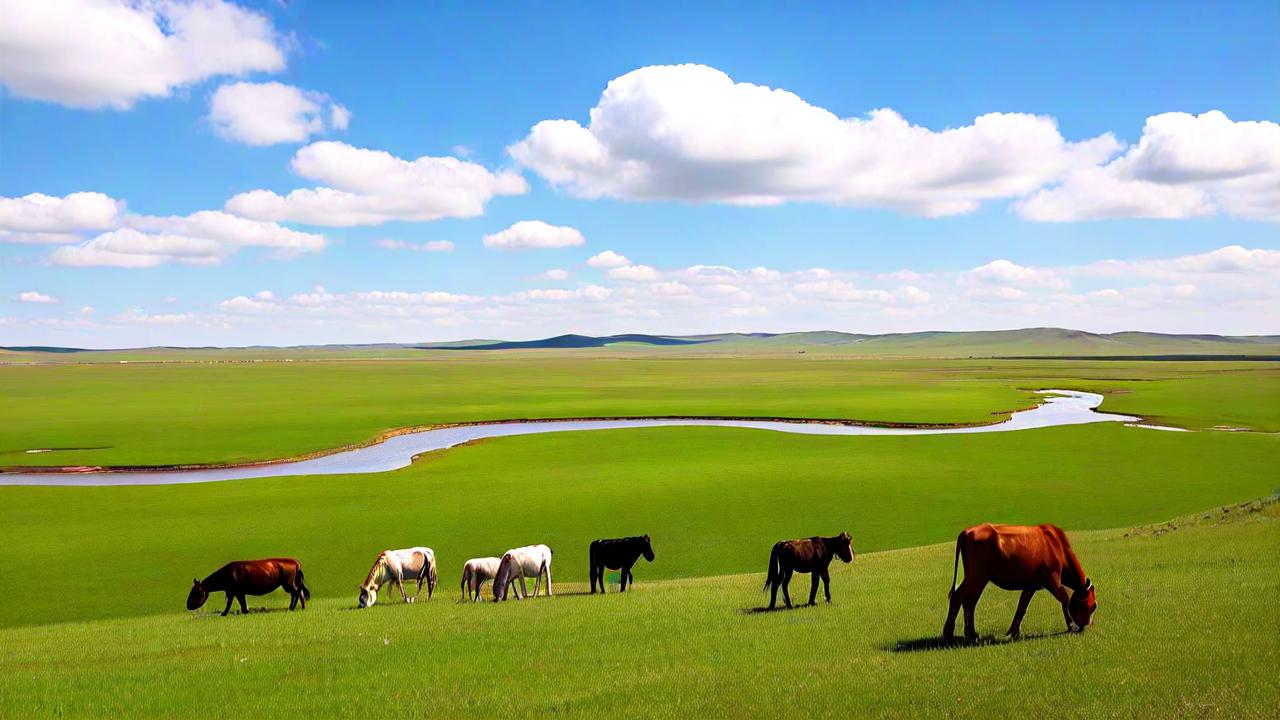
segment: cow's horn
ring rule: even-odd
[[[1088,590],[1092,588],[1092,583],[1091,579],[1087,578],[1086,579],[1084,590]]]

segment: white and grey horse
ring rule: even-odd
[[[529,596],[525,580],[529,575],[536,578],[534,596],[537,596],[543,576],[546,578],[546,595],[552,595],[551,578],[552,551],[547,545],[539,544],[508,550],[502,557],[493,585],[493,596],[495,600],[506,600],[510,588],[518,579],[519,585],[515,594],[517,599]]]
[[[462,600],[470,599],[474,602],[479,601],[481,594],[481,587],[484,582],[494,580],[498,572],[502,559],[495,557],[471,558],[464,565],[460,586],[462,591]]]
[[[415,547],[399,550],[388,550],[380,553],[364,582],[360,586],[359,608],[373,606],[377,599],[377,594],[383,584],[392,581],[397,583],[404,602],[411,603],[421,591],[424,581],[427,583],[429,600],[434,591],[437,578],[435,553],[430,547]],[[406,594],[404,584],[405,579],[417,581],[417,590],[412,599]]]

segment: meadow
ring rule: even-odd
[[[584,715],[627,708],[653,715],[901,716],[930,712],[969,716],[1067,711],[1107,716],[1267,716],[1277,701],[1279,512],[1266,498],[1280,490],[1280,368],[1276,363],[1055,361],[637,356],[527,353],[403,360],[241,364],[47,365],[0,367],[0,465],[190,463],[272,458],[362,442],[397,427],[497,418],[662,415],[821,417],[909,423],[983,423],[1036,402],[1035,388],[1064,387],[1105,393],[1104,409],[1195,429],[1225,425],[1255,431],[1174,433],[1109,424],[990,434],[899,437],[821,437],[727,428],[655,428],[502,438],[427,455],[403,470],[373,475],[282,478],[162,487],[0,487],[0,577],[22,580],[0,598],[0,716],[193,715],[210,703],[231,716],[364,715],[378,711],[449,717],[484,712]],[[1062,634],[1060,610],[1045,594],[1034,602],[1020,642],[938,648],[957,530],[986,521],[1058,524],[1068,529],[1099,592],[1098,626],[1079,636]],[[758,614],[767,550],[776,539],[851,531],[860,558],[834,576],[831,607]],[[306,612],[286,613],[283,594],[250,600],[251,616],[219,618],[220,594],[199,614],[181,610],[190,581],[232,558],[299,557],[315,596]],[[554,547],[557,598],[500,606],[454,605],[462,561],[533,541]],[[354,611],[356,588],[380,549],[432,545],[441,561],[441,585],[432,601]],[[584,598],[590,539],[651,533],[658,559],[637,565],[635,593]],[[989,589],[979,608],[979,632],[996,637],[1006,629],[1017,595]],[[99,447],[27,455],[25,448]]]

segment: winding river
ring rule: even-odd
[[[43,472],[0,474],[0,485],[97,486],[182,484],[286,476],[379,473],[407,467],[417,455],[480,439],[557,432],[623,429],[627,428],[708,426],[743,428],[813,435],[929,435],[1006,432],[1048,427],[1104,422],[1135,423],[1137,417],[1094,412],[1104,398],[1098,394],[1064,390],[1041,390],[1047,400],[1033,409],[1013,413],[1009,420],[989,425],[939,428],[889,428],[838,422],[713,419],[690,418],[518,421],[442,427],[390,437],[379,443],[304,460],[218,468],[147,471],[108,471],[65,473]]]

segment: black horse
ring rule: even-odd
[[[781,541],[775,544],[771,552],[764,591],[771,591],[769,609],[775,609],[778,590],[782,589],[785,604],[788,608],[792,606],[788,588],[793,572],[812,573],[811,589],[809,605],[814,605],[820,580],[823,585],[827,603],[831,601],[828,568],[834,556],[846,563],[852,562],[854,555],[850,536],[847,532],[835,537],[816,537],[786,541]]]
[[[590,576],[591,580],[591,593],[595,594],[598,580],[601,593],[606,592],[605,571],[608,569],[621,571],[621,591],[625,592],[629,583],[635,582],[630,570],[642,555],[648,561],[652,562],[655,556],[651,544],[650,538],[647,534],[642,536],[612,539],[602,539],[593,541],[589,547]]]

